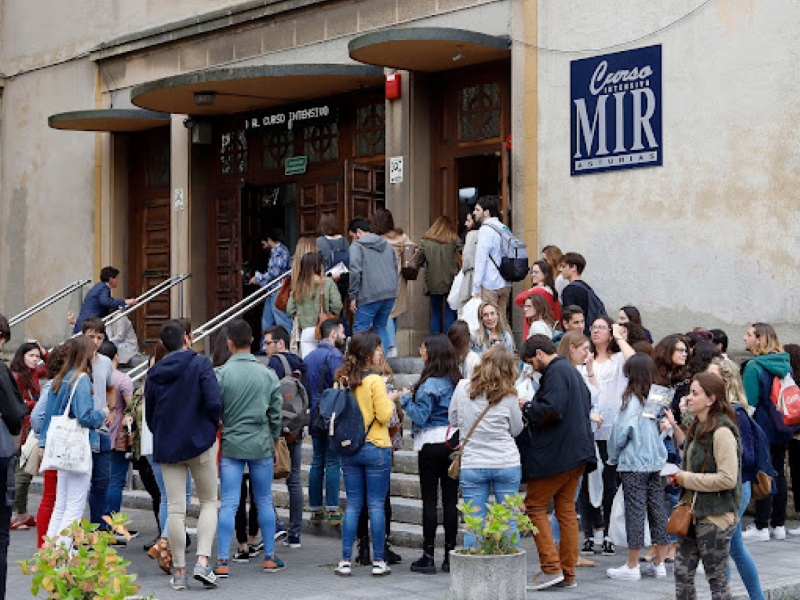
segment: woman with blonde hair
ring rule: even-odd
[[[489,302],[482,302],[479,307],[478,312],[478,316],[480,323],[478,330],[472,337],[472,350],[480,356],[493,345],[498,343],[513,352],[515,348],[513,338],[505,322],[503,315],[496,304]]]
[[[456,319],[457,315],[447,302],[447,297],[460,268],[459,261],[459,255],[462,245],[453,221],[448,216],[440,216],[421,238],[420,247],[417,257],[417,266],[426,268],[424,286],[424,294],[430,296],[431,306],[431,334],[446,333],[451,325]]]
[[[290,316],[297,319],[300,330],[300,354],[303,359],[319,345],[315,335],[317,323],[321,314],[331,314],[338,315],[342,308],[342,301],[336,285],[332,279],[324,276],[322,258],[316,251],[304,255],[301,260],[299,275],[294,281],[293,288],[287,306],[287,311]]]
[[[521,474],[520,455],[514,438],[522,432],[523,424],[518,396],[514,383],[518,376],[518,361],[513,353],[500,345],[487,349],[476,367],[470,380],[461,380],[454,391],[449,407],[448,413],[451,426],[458,429],[462,442],[472,429],[472,434],[462,449],[460,481],[464,502],[471,502],[478,510],[477,515],[485,516],[489,494],[493,491],[496,501],[503,501],[509,496],[519,493]],[[464,542],[467,549],[475,545],[475,536],[467,532]],[[511,526],[515,527],[516,523],[512,521]]]

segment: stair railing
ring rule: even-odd
[[[13,327],[21,323],[35,314],[47,308],[62,299],[68,296],[75,291],[80,290],[86,285],[92,282],[89,278],[75,281],[19,313],[9,319],[9,326]]]

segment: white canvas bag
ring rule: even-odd
[[[63,414],[52,417],[47,432],[44,456],[40,466],[40,472],[54,469],[88,475],[92,474],[92,455],[89,437],[89,429],[81,426],[75,418],[70,418],[69,414],[72,400],[79,381],[87,374],[81,374],[75,382],[70,394],[68,403]]]

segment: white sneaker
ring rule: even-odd
[[[750,524],[742,534],[743,539],[751,541],[755,541],[762,542],[770,541],[770,534],[769,529],[765,528],[759,530],[754,524]]]
[[[642,576],[653,577],[657,579],[666,579],[667,575],[666,567],[664,563],[656,566],[655,564],[650,562],[640,565],[640,572]]]
[[[785,540],[787,532],[785,526],[774,527],[776,528],[769,527],[769,533],[771,538],[777,540]]]
[[[697,565],[696,574],[698,575],[705,576],[705,571],[704,564],[701,560]]]
[[[391,570],[385,561],[374,561],[372,569],[372,575],[377,577],[389,575]]]
[[[789,529],[788,528],[787,533],[789,536],[800,537],[800,527],[796,527],[798,528]]]
[[[347,577],[351,576],[352,571],[351,566],[351,562],[342,560],[338,564],[338,565],[335,569],[335,574],[339,576]]]
[[[627,562],[618,568],[611,568],[607,569],[607,576],[612,579],[616,580],[637,581],[641,579],[641,572],[638,564],[633,568],[628,567]]]

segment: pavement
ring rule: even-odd
[[[450,594],[450,583],[448,574],[421,575],[410,572],[408,565],[420,555],[420,550],[394,546],[404,559],[402,564],[393,566],[390,577],[372,579],[370,568],[355,566],[350,579],[336,577],[332,571],[340,556],[341,544],[337,539],[303,533],[301,549],[289,549],[279,544],[275,549],[287,566],[283,572],[268,574],[261,570],[261,556],[247,564],[229,563],[232,577],[222,581],[216,590],[204,590],[201,584],[192,580],[188,591],[174,591],[169,586],[169,579],[143,551],[142,545],[157,534],[151,511],[125,508],[131,522],[130,527],[141,533],[118,553],[131,562],[129,570],[137,574],[141,597],[153,596],[155,600],[175,600],[189,597],[219,600],[271,599],[312,600],[373,600],[378,597],[429,600],[457,600]],[[595,556],[596,568],[578,568],[577,588],[527,593],[530,600],[540,597],[563,600],[617,600],[626,596],[638,600],[664,600],[674,598],[674,579],[671,565],[666,580],[644,579],[638,582],[622,582],[609,580],[604,573],[607,568],[620,566],[625,560],[623,547],[615,557]],[[783,600],[800,597],[800,538],[748,544],[757,564],[768,600]],[[8,599],[13,600],[29,598],[30,579],[22,574],[16,562],[30,557],[35,551],[35,531],[12,532],[8,561]],[[528,577],[532,577],[540,569],[533,539],[527,538],[522,541],[528,557]],[[731,586],[734,599],[744,599],[748,597],[734,567]],[[710,598],[708,586],[702,577],[698,577],[698,598]],[[187,564],[194,561],[194,542],[187,556]],[[39,496],[31,495],[31,506],[38,506]],[[194,527],[194,519],[189,518],[188,525]],[[437,564],[443,557],[439,549]]]

